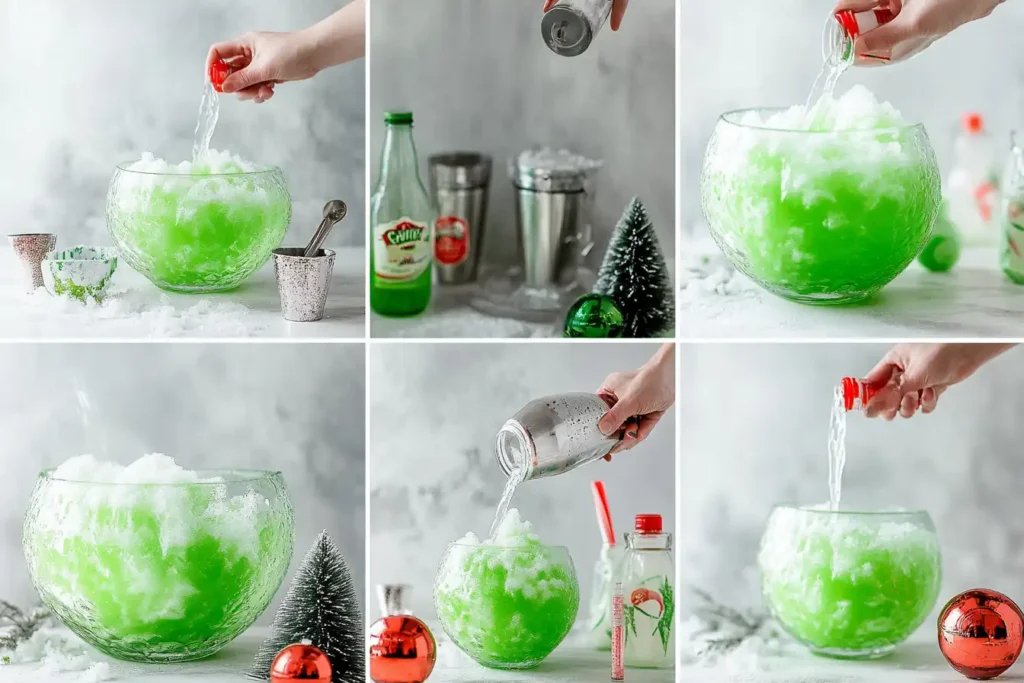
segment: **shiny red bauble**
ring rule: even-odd
[[[938,641],[940,649],[950,666],[969,679],[988,679],[996,677],[1011,667],[1019,656],[1024,642],[1024,615],[1016,604],[1008,597],[995,591],[984,589],[972,589],[955,596],[943,608],[938,621]]]
[[[330,683],[332,679],[332,668],[329,659],[324,652],[317,648],[306,644],[293,644],[282,649],[275,658],[271,666],[270,675],[270,683],[289,683],[293,681],[314,681],[318,683]]]

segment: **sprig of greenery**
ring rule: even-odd
[[[709,638],[705,641],[707,645],[707,652],[719,654],[727,652],[737,647],[747,639],[759,632],[771,618],[766,614],[746,614],[716,601],[711,595],[697,588],[691,588],[691,592],[703,603],[700,610],[706,617],[721,622],[726,622],[732,626],[733,630],[729,635]]]
[[[51,615],[49,611],[42,607],[36,607],[26,615],[21,609],[5,601],[0,600],[0,650],[13,650],[22,642],[30,638],[47,623]]]

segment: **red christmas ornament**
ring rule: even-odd
[[[293,681],[315,681],[319,683],[330,683],[332,679],[332,670],[330,661],[324,652],[317,648],[305,643],[288,645],[280,651],[273,661],[270,672],[270,683],[285,683]]]
[[[222,93],[223,84],[226,79],[234,70],[223,60],[219,60],[212,63],[209,68],[209,79],[216,92]]]
[[[995,591],[984,589],[971,589],[952,598],[943,609],[938,620],[938,641],[941,652],[953,669],[970,679],[991,679],[1001,674],[1012,666],[1020,654],[1024,640],[1024,615],[1016,604],[1008,597]]]
[[[369,632],[369,677],[376,683],[422,683],[431,675],[436,659],[436,641],[430,630],[421,620],[402,609],[403,598],[409,586],[397,584],[378,585],[377,591],[383,617],[371,625]]]

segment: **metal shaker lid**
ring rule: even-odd
[[[489,184],[492,167],[492,157],[474,152],[451,152],[432,155],[428,160],[429,169],[436,187],[442,189],[469,189],[485,187]]]
[[[602,163],[564,150],[556,151],[545,149],[527,150],[510,161],[509,166],[510,177],[514,185],[521,189],[554,193],[575,193],[584,191],[588,174],[601,167]]]

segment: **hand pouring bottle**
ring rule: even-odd
[[[543,15],[541,26],[543,39],[550,49],[561,56],[577,56],[586,51],[609,18],[612,8],[612,0],[562,0]]]
[[[586,393],[566,393],[533,400],[506,422],[497,436],[495,450],[499,465],[507,477],[519,472],[523,481],[561,474],[603,457],[620,441],[621,434],[604,436],[598,428],[598,423],[614,402],[613,397]]]

